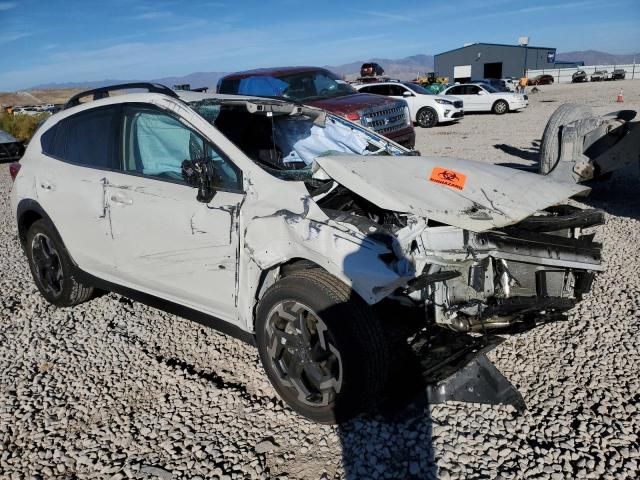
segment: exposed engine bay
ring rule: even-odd
[[[427,316],[437,324],[458,331],[476,331],[509,326],[532,315],[559,313],[571,309],[584,293],[589,291],[596,270],[600,270],[600,244],[593,241],[593,234],[583,234],[582,229],[604,223],[604,215],[602,211],[580,209],[565,205],[550,208],[513,226],[477,233],[430,221],[419,235],[409,235],[410,244],[404,246],[418,276],[388,298],[427,309]],[[330,194],[316,201],[333,221],[350,223],[366,235],[392,246],[415,228],[416,218],[383,210],[339,186]]]

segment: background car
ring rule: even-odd
[[[588,78],[586,72],[583,70],[578,70],[572,74],[572,83],[578,83],[587,82]]]
[[[455,96],[463,101],[465,113],[470,112],[492,112],[496,114],[502,114],[524,108],[528,105],[528,98],[526,95],[509,92],[501,92],[486,84],[462,84],[452,86],[443,91],[442,94]]]
[[[441,123],[446,123],[458,120],[464,116],[463,107],[463,101],[455,97],[439,95],[435,95],[426,89],[413,83],[396,81],[394,82],[381,82],[373,84],[355,85],[356,89],[361,92],[383,95],[405,100],[409,107],[412,121],[425,128],[429,128]]]
[[[22,157],[25,149],[23,143],[18,140],[8,133],[3,130],[0,130],[0,163],[4,162],[17,161]]]
[[[384,69],[377,63],[364,63],[361,67],[360,72],[360,76],[363,77],[376,76],[380,76],[384,74]]]
[[[371,129],[404,146],[411,148],[415,145],[415,132],[412,125],[407,103],[403,100],[397,100],[359,92],[337,75],[324,68],[308,67],[288,67],[259,69],[233,73],[220,79],[217,86],[217,93],[276,98],[281,98],[320,108],[342,116]]]
[[[609,80],[610,79],[610,75],[607,70],[597,70],[591,75],[590,79],[592,82]]]
[[[614,69],[611,75],[611,80],[625,79],[626,73],[627,72],[623,69]]]
[[[546,85],[553,84],[554,82],[554,78],[552,75],[544,74],[543,75],[539,75],[528,80],[528,85],[532,86],[537,85]]]
[[[46,113],[39,109],[35,107],[20,107],[14,109],[13,112],[14,115],[27,115],[31,116],[40,115]]]

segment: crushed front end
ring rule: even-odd
[[[568,206],[548,208],[540,215],[533,216],[513,226],[478,233],[447,226],[427,228],[416,238],[412,256],[421,274],[410,282],[407,293],[415,301],[422,302],[431,309],[435,323],[461,332],[508,326],[529,316],[562,312],[571,309],[590,289],[595,273],[601,270],[601,245],[593,241],[593,234],[583,234],[583,229],[603,223],[604,213],[593,210],[581,210]]]

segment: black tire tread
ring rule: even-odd
[[[49,234],[52,239],[57,243],[57,249],[67,273],[66,279],[69,283],[67,293],[54,302],[50,302],[59,307],[71,307],[89,300],[93,296],[94,288],[83,284],[75,278],[75,267],[65,246],[55,228],[54,229],[46,219],[38,219],[29,228],[27,235],[27,249],[31,249],[30,244],[31,232],[35,229],[43,230]],[[29,262],[31,262],[30,254],[28,252]]]
[[[382,397],[386,384],[389,365],[388,347],[381,324],[370,307],[361,298],[357,296],[349,286],[331,274],[319,268],[295,271],[282,278],[268,289],[261,301],[281,290],[294,286],[299,286],[301,281],[313,283],[316,288],[321,291],[335,304],[347,309],[350,322],[344,326],[348,331],[351,338],[358,342],[358,346],[365,352],[366,361],[360,363],[362,383],[366,386],[366,392],[362,391],[358,397],[359,405],[358,411],[365,411],[375,407]],[[340,423],[347,420],[353,416],[350,412],[343,412],[334,418],[314,419],[322,423]]]
[[[551,172],[555,167],[559,159],[559,132],[561,127],[573,121],[592,116],[592,111],[589,107],[572,103],[565,103],[556,109],[545,126],[540,146],[539,165],[539,173],[545,175]]]

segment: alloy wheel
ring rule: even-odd
[[[32,258],[34,264],[36,275],[40,284],[44,290],[51,293],[55,296],[62,294],[63,284],[63,273],[61,259],[50,238],[42,233],[37,233],[34,237],[31,244]]]
[[[342,387],[342,362],[340,354],[332,339],[327,327],[320,317],[310,308],[297,301],[283,301],[274,306],[269,313],[266,324],[266,337],[269,360],[281,384],[292,391],[302,403],[316,407],[326,406],[339,394]]]

